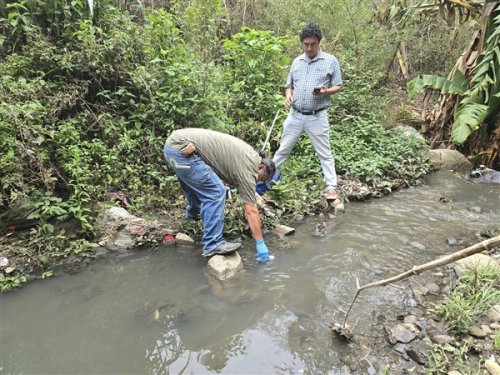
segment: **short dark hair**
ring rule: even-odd
[[[266,158],[262,158],[261,160],[261,164],[264,165],[266,172],[267,180],[270,180],[274,175],[276,171],[276,168],[275,163],[271,160]]]
[[[309,23],[309,24],[305,26],[302,30],[300,34],[300,41],[303,42],[305,38],[308,38],[313,37],[318,39],[320,42],[323,36],[322,32],[320,28],[317,24],[313,23]]]

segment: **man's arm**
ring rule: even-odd
[[[322,86],[320,92],[316,94],[313,93],[313,95],[318,96],[329,96],[337,93],[341,91],[342,90],[342,86],[338,85],[327,88],[323,86]]]
[[[293,91],[291,87],[289,87],[285,89],[285,103],[284,103],[286,108],[290,108],[293,104]]]
[[[269,254],[269,250],[264,242],[262,236],[262,232],[259,212],[257,207],[251,204],[243,203],[245,214],[251,231],[254,238],[256,242],[256,255],[258,262],[267,262],[275,258]]]
[[[246,218],[249,225],[250,230],[255,240],[260,240],[263,238],[261,226],[260,217],[259,211],[257,207],[248,203],[243,203]]]

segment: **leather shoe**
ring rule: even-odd
[[[325,191],[326,199],[329,200],[334,200],[338,198],[338,194],[337,193],[333,187],[328,187]]]
[[[203,257],[210,257],[216,255],[226,255],[234,252],[240,248],[241,246],[241,242],[232,242],[224,241],[214,249],[209,252],[203,252]]]

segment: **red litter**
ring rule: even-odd
[[[169,245],[173,245],[175,242],[175,236],[171,234],[166,234],[164,235],[163,236],[163,240],[164,244]]]

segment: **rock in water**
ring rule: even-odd
[[[219,280],[224,280],[232,278],[236,276],[243,268],[243,263],[240,256],[237,251],[229,255],[216,255],[210,258],[207,264],[207,269],[208,273],[214,276]]]

